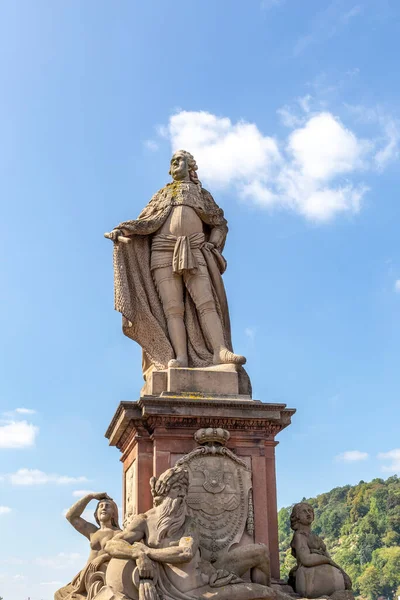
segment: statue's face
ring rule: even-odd
[[[172,499],[180,498],[184,499],[186,496],[187,491],[186,486],[181,483],[178,481],[172,485],[168,493],[168,497]]]
[[[303,504],[299,507],[298,512],[298,520],[303,526],[311,525],[314,519],[314,513],[313,509],[310,505],[306,504]]]
[[[183,153],[178,152],[173,155],[171,160],[170,167],[170,172],[174,180],[179,181],[183,180],[189,177],[189,171],[187,158]]]
[[[97,517],[100,523],[109,521],[113,518],[114,510],[112,504],[106,500],[100,502],[97,511]]]

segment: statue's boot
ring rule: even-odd
[[[186,330],[182,316],[174,314],[167,317],[168,330],[172,346],[175,352],[175,358],[170,360],[168,363],[168,367],[177,368],[188,367],[187,341]]]
[[[214,309],[208,309],[201,311],[202,321],[209,340],[211,343],[213,350],[213,365],[224,364],[233,364],[242,365],[246,363],[246,358],[243,356],[232,352],[226,347],[221,320],[216,310]]]

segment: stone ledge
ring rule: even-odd
[[[231,432],[252,432],[256,435],[273,440],[276,434],[289,425],[295,409],[287,408],[285,404],[269,404],[254,400],[244,399],[239,396],[212,397],[208,396],[197,396],[193,398],[183,394],[169,394],[165,396],[142,396],[139,401],[127,401],[121,402],[109,426],[105,435],[109,440],[110,445],[121,448],[122,440],[127,429],[135,429],[150,435],[155,429],[161,427],[166,430],[172,430],[181,426],[194,431],[202,427],[222,427],[227,429]]]

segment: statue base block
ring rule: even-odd
[[[269,547],[272,578],[279,579],[278,527],[276,493],[275,458],[276,435],[290,424],[294,409],[288,409],[285,404],[268,404],[237,394],[235,384],[237,373],[232,371],[219,372],[215,370],[205,370],[185,369],[169,369],[167,374],[167,387],[172,387],[181,391],[162,390],[157,394],[145,394],[137,401],[127,401],[121,402],[106,433],[110,445],[118,447],[122,454],[124,490],[123,502],[125,522],[134,515],[149,510],[153,505],[149,482],[152,476],[158,477],[199,446],[193,436],[201,428],[223,429],[229,431],[226,447],[248,466],[251,472],[252,516],[254,525],[249,524],[244,543],[261,542]],[[206,390],[218,385],[219,394],[190,389],[195,385],[199,388],[202,381]],[[153,380],[154,390],[160,371]],[[219,383],[214,380],[214,376],[221,378]],[[183,391],[185,387],[192,390]]]
[[[197,368],[169,368],[165,370],[158,371],[154,371],[150,374],[146,383],[141,392],[142,395],[159,395],[165,392],[173,392],[193,394],[200,393],[231,395],[237,395],[239,391],[238,367],[233,365],[218,365],[203,369]]]

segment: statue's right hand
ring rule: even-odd
[[[94,493],[92,494],[92,498],[99,501],[105,499],[109,499],[109,497],[107,493],[105,492],[102,492],[98,493]]]
[[[119,237],[122,236],[123,236],[123,232],[121,229],[115,228],[117,229],[114,229],[110,232],[104,235],[109,239],[110,239],[114,242],[117,242]]]
[[[153,579],[155,574],[154,572],[154,568],[152,560],[144,553],[141,553],[136,559],[136,565],[138,569],[140,578],[149,579]]]

